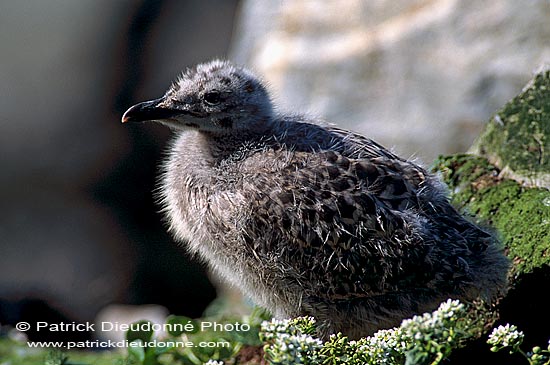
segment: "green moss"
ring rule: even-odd
[[[542,188],[529,188],[521,185],[515,181],[498,177],[498,169],[490,164],[486,159],[471,155],[455,155],[453,156],[440,156],[434,164],[433,170],[440,172],[444,181],[451,188],[453,203],[461,210],[473,215],[480,220],[489,224],[498,231],[508,251],[508,256],[514,261],[514,273],[518,275],[524,273],[532,272],[534,268],[546,265],[550,266],[550,191]]]
[[[513,181],[507,180],[499,184],[478,191],[481,198],[472,200],[469,205],[470,210],[482,218],[489,220],[501,235],[509,252],[508,256],[513,259],[517,273],[532,272],[534,268],[550,264],[550,192],[544,189],[534,188],[525,188]]]
[[[450,156],[439,156],[433,163],[432,171],[436,171],[440,173],[443,179],[450,189],[452,193],[453,203],[462,208],[465,206],[464,202],[468,202],[474,193],[474,182],[483,177],[494,176],[496,173],[496,168],[492,165],[484,158],[469,154],[457,154]]]
[[[482,176],[497,170],[484,158],[468,154],[457,154],[450,156],[439,156],[433,163],[434,168],[443,174],[443,177],[449,187],[454,189],[467,183],[470,183]]]
[[[484,156],[501,169],[505,170],[511,176],[518,180],[534,185],[550,187],[550,71],[548,70],[537,75],[529,85],[516,97],[504,106],[491,120],[472,148],[472,152]]]

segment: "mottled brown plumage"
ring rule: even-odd
[[[490,301],[505,290],[508,262],[494,236],[460,215],[449,203],[445,188],[436,177],[414,163],[401,158],[366,137],[328,125],[305,115],[274,112],[268,93],[260,80],[247,70],[220,60],[200,65],[184,74],[162,98],[136,105],[125,113],[123,121],[157,120],[180,131],[165,165],[160,197],[173,234],[207,262],[221,276],[279,317],[313,315],[320,323],[321,336],[340,331],[352,337],[365,336],[380,328],[397,325],[403,318],[435,308],[439,302],[449,297],[471,300],[479,297]]]

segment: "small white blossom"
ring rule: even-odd
[[[404,354],[407,349],[407,343],[402,338],[402,332],[400,327],[386,330],[380,330],[365,339],[365,343],[359,347],[359,351],[365,352],[370,360],[371,363],[380,364],[395,364],[394,360]]]
[[[313,333],[315,327],[313,318],[307,317],[300,317],[293,320],[263,322],[260,337],[269,344],[266,349],[266,357],[270,363],[279,365],[302,364],[315,365],[328,361],[345,361],[350,364],[366,364],[389,365],[403,364],[410,351],[429,351],[425,354],[434,360],[444,358],[466,338],[470,336],[468,329],[472,322],[467,315],[467,309],[465,305],[456,300],[448,300],[441,304],[437,310],[431,313],[426,313],[403,321],[400,327],[378,331],[371,336],[355,341],[348,341],[344,336],[342,341],[332,336],[330,341],[325,343],[303,332]],[[339,347],[346,355],[341,355],[330,350]]]
[[[266,321],[262,322],[261,327],[261,331],[263,332],[264,340],[266,341],[274,339],[277,335],[283,333],[288,332],[289,328],[289,319],[281,320],[273,319],[270,321]]]
[[[516,347],[520,345],[523,341],[524,337],[524,333],[522,331],[518,331],[515,325],[506,324],[505,326],[501,326],[494,328],[492,332],[489,336],[487,343],[493,346],[508,347]]]
[[[276,359],[276,363],[281,364],[301,364],[312,363],[318,357],[318,351],[322,348],[323,344],[321,340],[308,335],[291,335],[282,333],[278,335],[269,349],[269,355],[272,359]]]
[[[223,365],[225,364],[221,361],[213,360],[212,359],[210,360],[203,365]]]
[[[403,333],[403,337],[409,341],[413,341],[422,342],[425,338],[431,341],[436,340],[443,342],[454,341],[449,329],[455,327],[458,320],[465,317],[466,313],[466,306],[457,300],[449,300],[441,304],[437,310],[431,313],[425,313],[420,316],[414,316],[413,318],[404,320],[401,325]]]

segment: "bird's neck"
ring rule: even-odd
[[[199,185],[210,184],[213,176],[217,175],[219,166],[235,160],[235,156],[241,155],[245,158],[247,147],[254,148],[255,144],[261,143],[261,137],[256,135],[237,134],[215,134],[194,130],[188,130],[181,133],[176,139],[173,146],[169,160],[172,165],[180,166],[184,166],[186,175]]]
[[[232,133],[221,133],[199,132],[198,137],[203,150],[211,159],[214,164],[218,164],[223,162],[228,159],[232,159],[237,155],[244,153],[249,149],[254,149],[263,144],[269,134],[264,130],[260,131],[236,131]]]

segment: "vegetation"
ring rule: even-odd
[[[214,320],[210,317],[199,322],[185,317],[170,316],[165,322],[174,329],[174,324],[191,324],[186,330],[171,330],[164,336],[154,336],[152,331],[129,330],[126,335],[128,345],[122,352],[110,351],[99,353],[67,351],[58,348],[46,349],[29,349],[23,341],[7,338],[0,341],[0,364],[73,365],[184,365],[260,364],[266,362],[272,365],[360,365],[364,364],[383,365],[439,364],[450,355],[453,350],[468,344],[469,340],[480,336],[487,321],[478,308],[468,306],[455,300],[448,300],[440,305],[436,311],[404,320],[399,327],[378,331],[374,335],[357,340],[350,340],[340,333],[333,335],[325,342],[316,337],[315,319],[310,316],[284,320],[263,320],[268,315],[259,309],[237,322],[233,319],[214,319],[222,328],[226,324],[230,327],[238,323],[247,330],[205,330],[203,323],[211,324]],[[506,325],[495,328],[486,341],[494,352],[507,348],[512,353],[521,353],[530,365],[550,365],[550,341],[547,348],[534,347],[530,352],[520,349],[525,335],[514,326]],[[202,344],[215,344],[224,346],[202,346]],[[147,323],[141,320],[138,324]]]

